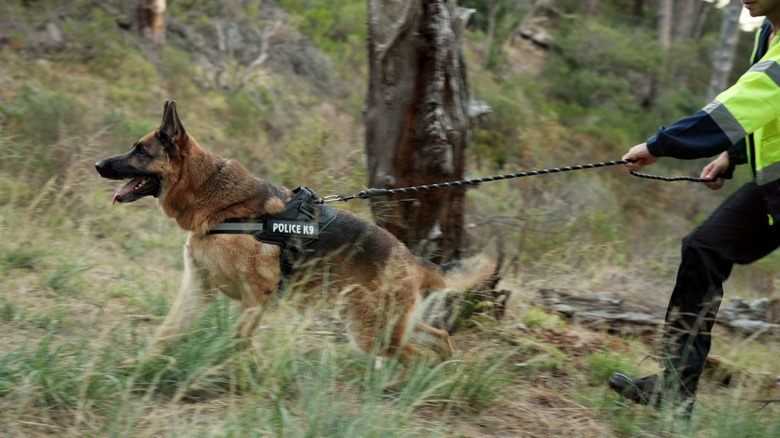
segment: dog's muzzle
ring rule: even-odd
[[[131,202],[146,196],[159,197],[161,190],[161,182],[159,177],[148,175],[139,174],[138,172],[128,172],[127,169],[117,168],[113,165],[113,160],[109,158],[98,162],[95,165],[97,171],[103,178],[115,180],[122,180],[131,179],[128,183],[119,188],[114,195],[113,200],[114,203],[118,202],[122,203]]]

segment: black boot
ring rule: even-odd
[[[620,373],[614,373],[608,380],[609,387],[625,398],[639,404],[649,405],[655,408],[684,406],[687,414],[692,412],[694,405],[696,388],[698,379],[684,379],[677,378],[669,373],[664,372],[647,376],[639,379],[632,379]]]

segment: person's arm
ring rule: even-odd
[[[690,159],[713,156],[724,151],[739,149],[739,143],[749,134],[780,117],[780,44],[776,44],[732,86],[717,96],[715,100],[693,115],[681,119],[666,127],[661,127],[656,134],[649,138],[646,143],[650,154],[656,157],[666,156],[684,159]]]
[[[713,117],[703,109],[690,116],[680,119],[666,127],[662,127],[646,141],[649,153],[656,157],[671,157],[681,159],[693,159],[714,156],[732,147],[738,139],[732,140],[723,130]]]

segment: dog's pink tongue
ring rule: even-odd
[[[118,198],[132,191],[135,186],[143,179],[141,178],[135,178],[117,190],[113,198],[113,202],[112,205],[116,203]]]

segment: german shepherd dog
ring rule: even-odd
[[[131,180],[116,191],[113,202],[130,203],[147,196],[156,197],[163,212],[189,233],[184,249],[183,281],[169,313],[160,327],[156,345],[158,349],[183,335],[200,310],[220,291],[241,304],[236,335],[247,342],[259,323],[262,307],[277,289],[283,276],[280,267],[281,246],[262,242],[247,234],[214,234],[209,231],[218,224],[232,220],[243,220],[281,213],[293,195],[292,191],[253,176],[237,161],[220,157],[202,148],[184,128],[178,115],[175,101],[165,102],[161,126],[137,141],[129,152],[97,162],[96,168],[101,177],[114,180]],[[352,343],[363,351],[399,357],[404,363],[432,353],[412,345],[408,340],[413,329],[428,334],[447,356],[453,351],[448,333],[422,322],[416,312],[421,300],[420,290],[464,291],[489,278],[496,265],[488,255],[480,254],[441,266],[416,259],[405,246],[387,231],[345,210],[333,209],[334,217],[326,229],[307,245],[291,274],[299,280],[305,294],[339,301]]]

